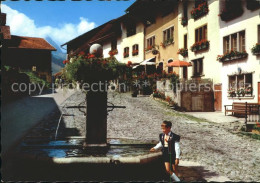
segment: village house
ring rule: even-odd
[[[3,39],[3,46],[4,48],[2,60],[2,64],[6,66],[10,66],[17,69],[24,71],[32,71],[36,74],[41,78],[50,83],[52,82],[51,71],[51,51],[57,50],[52,46],[45,40],[42,38],[28,37],[11,35],[9,26],[6,26],[6,14],[1,13],[1,36]]]
[[[196,83],[203,83],[209,87],[218,89],[219,85],[221,86],[221,64],[215,60],[220,46],[219,38],[220,40],[219,15],[219,1],[213,0],[200,0],[192,1],[184,0],[179,2],[178,12],[179,26],[178,24],[179,55],[179,59],[185,61],[192,63],[192,67],[184,68],[180,70],[180,78],[189,79]],[[191,111],[208,111],[221,110],[219,104],[222,100],[221,96],[215,97],[218,95],[213,96],[211,92],[207,93],[201,90],[201,93],[195,92],[186,93],[189,97],[183,95],[180,103]],[[191,101],[189,104],[183,101]]]
[[[124,16],[124,20],[123,18],[121,24],[122,32],[122,36],[121,49],[123,54],[122,55],[122,63],[128,63],[128,61],[132,61],[132,64],[136,65],[143,61],[144,59],[144,26],[142,22],[136,18],[130,13],[129,12]]]
[[[122,38],[121,21],[123,17],[123,16],[116,19],[114,19],[99,26],[77,37],[62,45],[60,46],[64,46],[67,45],[67,55],[68,53],[67,59],[70,60],[74,54],[75,55],[76,55],[83,51],[85,55],[89,53],[89,49],[91,45],[96,43],[102,45],[103,49],[103,55],[105,58],[109,57],[111,53],[112,53],[119,62],[122,62],[123,53],[121,47],[121,36]]]
[[[177,52],[178,50],[178,19],[177,21],[178,13],[178,5],[177,1],[152,2],[146,1],[137,1],[126,10],[134,16],[141,21],[144,27],[144,37],[143,41],[144,53],[144,59],[145,61],[140,64],[145,66],[147,74],[155,73],[153,72],[161,73],[163,70],[169,73],[174,71],[178,73],[178,68],[167,67],[167,64],[178,58]]]
[[[241,102],[256,103],[260,104],[260,46],[255,44],[260,43],[260,20],[259,15],[260,5],[259,1],[251,0],[249,1],[241,0],[235,1],[220,1],[220,8],[219,12],[220,16],[220,42],[218,52],[218,62],[221,63],[222,68],[220,73],[222,86],[222,111],[225,111],[224,105],[230,105],[234,102]]]

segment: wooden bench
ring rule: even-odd
[[[227,105],[223,106],[225,107],[225,117],[227,113],[228,112],[232,112],[232,115],[237,116],[243,116],[248,115],[252,113],[254,113],[255,109],[258,104],[256,103],[239,102],[233,102],[233,104],[231,105]],[[231,107],[231,109],[229,108],[227,107]]]

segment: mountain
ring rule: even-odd
[[[54,47],[58,50],[56,51],[52,51],[52,74],[54,74],[58,72],[63,68],[64,68],[63,60],[67,59],[66,58],[66,53],[63,52],[58,44],[54,41],[48,36],[44,39]]]

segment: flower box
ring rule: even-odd
[[[114,55],[118,54],[118,50],[116,49],[112,50],[110,50],[109,53],[110,57],[114,56]]]
[[[260,43],[257,43],[251,50],[252,54],[257,55],[259,55],[260,53]]]
[[[183,57],[187,57],[188,55],[188,49],[182,48],[178,50],[177,54],[179,54],[183,56]]]
[[[125,58],[129,57],[129,53],[124,53],[124,58]]]
[[[132,52],[132,56],[135,56],[139,54],[139,50],[133,50]]]
[[[248,56],[248,53],[246,51],[240,52],[231,50],[231,51],[223,55],[219,55],[217,56],[217,60],[223,62],[234,60],[245,58],[249,57]]]
[[[181,20],[181,25],[186,26],[188,24],[188,20],[187,17],[183,17]]]
[[[171,39],[166,40],[162,43],[161,44],[162,47],[164,48],[169,45],[173,43],[173,41],[174,43],[173,38],[169,38]]]
[[[209,11],[207,2],[203,2],[205,3],[200,3],[202,4],[198,5],[198,7],[193,9],[191,12],[191,17],[196,20],[197,19],[207,14],[208,14]]]
[[[207,40],[201,40],[201,41],[194,43],[191,47],[191,51],[196,52],[201,50],[205,50],[209,48],[209,41]]]

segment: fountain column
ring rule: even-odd
[[[86,141],[86,146],[106,146],[107,144],[107,140],[106,142],[107,136],[107,91],[102,91],[106,87],[102,85],[103,86],[101,91],[92,91],[88,91],[86,98],[87,108],[86,129],[86,138],[85,143]],[[104,84],[104,82],[101,83]]]

